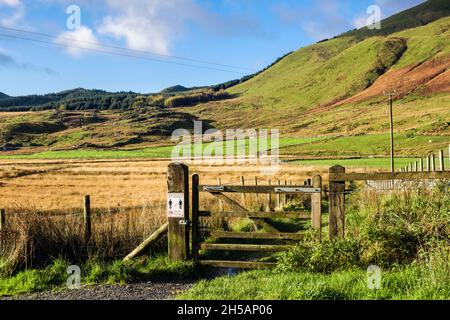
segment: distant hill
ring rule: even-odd
[[[1,92],[0,93],[0,99],[4,99],[9,97],[9,96]]]
[[[297,50],[249,80],[227,89],[229,93],[239,98],[228,101],[206,103],[191,110],[192,114],[214,123],[221,128],[258,128],[279,128],[286,132],[301,136],[338,135],[365,135],[385,132],[386,124],[385,114],[386,102],[385,91],[396,90],[396,128],[400,130],[410,130],[412,136],[419,133],[450,134],[450,40],[450,0],[430,0],[422,4],[383,20],[380,30],[359,29],[350,31],[339,36]]]
[[[174,85],[176,86],[172,86],[165,89],[160,92],[162,94],[167,94],[180,93],[194,90],[202,88],[205,88],[203,87],[197,87],[189,88],[179,85]]]
[[[14,97],[3,97],[0,101],[0,110],[12,110],[16,111],[56,109],[57,108],[68,110],[90,110],[92,109],[105,110],[128,109],[133,104],[134,100],[139,94],[132,92],[123,92],[113,93],[100,90],[89,90],[81,88],[43,95],[33,95]]]

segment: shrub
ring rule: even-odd
[[[351,239],[346,240],[341,240],[325,241],[316,246],[309,248],[301,244],[297,246],[292,250],[281,254],[278,261],[278,270],[283,272],[296,271],[306,271],[328,273],[339,270],[343,270],[360,266],[361,246],[357,240]]]

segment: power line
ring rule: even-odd
[[[36,39],[23,37],[12,35],[0,33],[0,36],[5,37],[34,42],[52,45],[67,48],[72,48],[89,51],[100,53],[120,56],[139,59],[156,62],[175,65],[196,68],[230,73],[242,75],[246,75],[244,73],[235,71],[222,69],[211,67],[190,64],[171,61],[167,61],[143,56],[139,56],[130,54],[115,52],[103,50],[72,45],[63,44]]]
[[[131,49],[118,46],[111,45],[100,43],[96,43],[88,41],[80,40],[73,39],[45,33],[31,31],[20,29],[8,27],[0,25],[0,29],[17,32],[47,37],[50,38],[62,40],[73,42],[83,43],[91,45],[98,47],[103,47],[144,54],[148,54],[172,59],[181,60],[216,66],[250,71],[255,72],[255,70],[250,68],[217,63],[203,60],[189,58],[177,56],[167,55],[162,54],[150,51],[142,50]]]

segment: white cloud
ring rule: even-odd
[[[77,57],[81,55],[87,51],[82,49],[98,49],[99,43],[97,39],[92,30],[92,29],[83,26],[78,29],[74,31],[70,31],[61,33],[55,43],[65,46],[67,52],[73,56]]]
[[[262,34],[260,24],[253,17],[245,15],[216,13],[200,5],[194,0],[128,0],[125,7],[123,0],[103,0],[108,13],[96,30],[100,34],[112,37],[117,40],[123,40],[130,49],[151,51],[160,54],[168,54],[173,42],[184,34],[188,24],[202,27],[207,32],[220,36],[242,36],[250,34],[259,36]]]
[[[362,15],[354,18],[353,22],[353,26],[358,29],[360,29],[367,26],[367,17],[368,16]]]
[[[169,54],[171,41],[179,35],[183,30],[183,26],[186,21],[191,19],[199,12],[200,8],[191,0],[129,0],[125,7],[122,0],[104,0],[111,11],[103,20],[98,32],[126,42],[128,48],[140,50],[149,50],[161,54]]]
[[[14,26],[24,17],[25,13],[25,7],[21,0],[0,0],[0,7],[6,7],[10,9],[5,14],[5,10],[0,16],[0,25],[4,25],[9,27]]]
[[[0,0],[0,6],[5,5],[5,6],[16,7],[21,5],[21,0]]]

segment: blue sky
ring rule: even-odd
[[[172,85],[196,86],[214,84],[237,78],[266,66],[285,53],[363,25],[368,17],[367,8],[372,5],[379,5],[383,18],[423,2],[422,0],[281,0],[95,0],[0,0],[0,91],[10,95],[39,94],[55,92],[78,87],[101,89],[111,91],[132,91],[144,93],[155,92]],[[76,11],[66,10],[73,5],[80,9],[80,20]],[[167,56],[182,58],[176,59]]]

